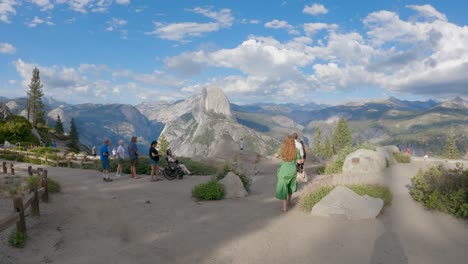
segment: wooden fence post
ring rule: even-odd
[[[32,170],[32,166],[28,166],[28,174],[29,176],[33,176]]]
[[[15,175],[14,165],[12,162],[10,165],[10,170],[12,175]]]
[[[6,164],[8,163],[4,162],[2,163],[3,167],[3,173],[5,173],[6,175],[7,171],[7,165]]]
[[[14,208],[17,213],[19,213],[20,218],[16,225],[17,225],[17,231],[22,233],[25,234],[26,232],[26,228],[24,211],[23,202],[21,197],[17,196],[18,197],[15,197],[13,201],[14,205]]]
[[[34,196],[33,200],[31,204],[31,215],[35,216],[39,216],[40,215],[39,206],[39,197],[37,189],[37,186],[34,190]]]
[[[42,178],[42,187],[44,187],[44,193],[42,195],[42,201],[46,203],[49,201],[48,185],[47,170],[44,170]]]
[[[43,174],[43,168],[37,168],[37,175],[40,176]]]

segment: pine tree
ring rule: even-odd
[[[58,135],[63,135],[64,131],[63,126],[63,124],[59,115],[58,114],[55,126],[55,130]]]
[[[329,158],[333,156],[333,146],[332,142],[331,142],[329,137],[326,137],[325,142],[321,151],[324,158]]]
[[[77,128],[75,124],[74,118],[71,119],[70,127],[69,140],[67,144],[67,145],[70,149],[75,151],[79,151],[79,136]]]
[[[158,141],[159,153],[161,154],[165,154],[167,150],[169,142],[168,144],[168,142],[165,136],[163,135],[165,134],[161,134],[159,137]]]
[[[42,89],[43,85],[41,83],[40,78],[40,74],[39,70],[36,66],[33,70],[33,75],[31,79],[31,83],[29,85],[29,90],[27,93],[28,97],[27,108],[27,116],[28,120],[32,123],[33,127],[37,127],[38,123],[44,123],[44,105],[42,99],[43,94]]]
[[[322,148],[323,148],[321,140],[321,132],[319,128],[316,128],[316,132],[315,133],[313,142],[313,146],[312,150],[315,154],[316,155],[320,157],[323,157]]]
[[[448,135],[447,140],[447,144],[445,150],[445,158],[450,159],[456,159],[460,157],[459,151],[456,144],[456,139],[455,132],[453,128],[451,128]]]
[[[347,123],[343,116],[339,121],[333,136],[333,150],[335,154],[339,153],[341,150],[347,147],[352,147],[352,138],[351,133],[347,124]]]

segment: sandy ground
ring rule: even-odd
[[[390,167],[383,176],[394,195],[393,203],[377,219],[364,221],[350,221],[313,217],[302,212],[296,207],[286,213],[280,213],[281,203],[274,198],[276,161],[263,159],[259,165],[260,173],[253,178],[252,192],[247,198],[208,202],[196,202],[191,197],[191,190],[195,185],[209,180],[208,176],[195,176],[177,180],[152,183],[147,177],[139,180],[132,180],[127,177],[117,178],[113,183],[103,183],[98,171],[60,168],[49,168],[49,176],[60,181],[63,187],[63,193],[52,196],[51,204],[41,204],[41,218],[28,218],[28,231],[29,239],[24,249],[9,248],[6,242],[6,231],[0,235],[0,263],[200,263],[433,263],[464,263],[468,257],[468,222],[439,213],[427,211],[409,196],[407,186],[419,167],[425,167],[426,163],[419,161]],[[0,205],[0,218],[9,210],[11,201]]]

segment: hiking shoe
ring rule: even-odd
[[[112,182],[113,180],[109,178],[107,178],[106,181],[108,182]]]

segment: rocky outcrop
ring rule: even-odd
[[[366,195],[360,196],[347,187],[341,186],[337,186],[332,191],[313,207],[310,215],[317,216],[321,216],[346,219],[351,220],[374,219],[379,214],[384,205],[383,199],[370,197]]]
[[[223,185],[225,194],[224,195],[225,198],[239,198],[246,197],[248,193],[247,192],[244,187],[243,184],[238,175],[234,174],[233,172],[229,172],[223,179],[218,182]]]
[[[397,163],[395,158],[393,155],[394,152],[399,152],[399,150],[397,146],[383,146],[381,147],[377,147],[376,150],[379,153],[385,158],[388,163],[389,166],[393,165]]]
[[[11,117],[11,113],[9,107],[2,103],[0,103],[0,121],[8,121]]]
[[[347,156],[344,162],[343,169],[343,174],[378,174],[382,172],[387,166],[385,155],[381,152],[379,152],[367,149],[360,149],[353,152]]]

